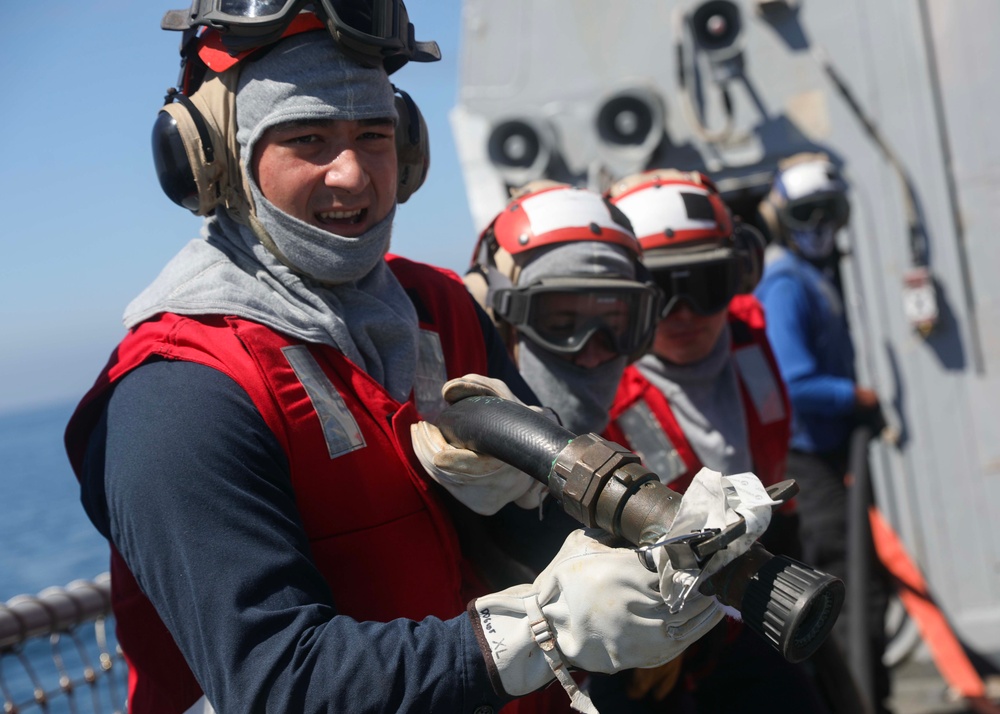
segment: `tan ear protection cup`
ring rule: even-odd
[[[398,170],[397,185],[397,203],[404,203],[423,183],[426,177],[430,162],[429,136],[426,124],[416,104],[406,92],[396,88],[395,104],[399,117],[395,135],[396,141]]]
[[[495,321],[496,319],[491,308],[487,302],[489,287],[486,277],[477,266],[470,269],[462,278],[465,285],[468,291],[473,298],[486,313]]]
[[[488,278],[481,265],[474,265],[462,278],[469,293],[490,318],[511,355],[514,356],[515,340],[515,330],[513,326],[497,316],[490,303],[491,290]]]
[[[463,281],[471,295],[492,320],[508,350],[512,355],[516,355],[516,330],[511,324],[498,317],[492,307],[491,302],[492,291],[500,287],[508,287],[516,284],[521,267],[517,260],[504,249],[497,245],[493,232],[493,222],[480,234],[469,269],[463,277]]]
[[[173,167],[172,176],[160,175],[161,185],[168,194],[166,183],[189,181],[192,175],[197,191],[197,205],[182,204],[197,215],[203,216],[212,213],[218,205],[224,205],[235,218],[244,220],[249,212],[249,191],[238,162],[238,148],[235,136],[235,89],[239,71],[234,68],[219,75],[210,75],[196,92],[189,97],[178,94],[169,95],[170,102],[161,108],[160,113],[169,115],[174,121],[174,126],[165,129],[169,132],[175,132],[182,145],[187,164]],[[154,130],[154,148],[158,140],[157,132],[164,130],[164,124],[158,120]]]
[[[221,163],[215,160],[214,143],[210,131],[188,98],[179,94],[175,103],[167,104],[160,110],[153,132],[154,161],[161,187],[171,200],[198,215],[206,215],[214,209],[218,192],[218,183],[222,173]]]

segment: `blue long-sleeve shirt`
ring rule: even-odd
[[[496,710],[506,701],[494,692],[467,614],[448,620],[361,622],[338,614],[329,588],[310,557],[309,545],[295,505],[288,464],[283,450],[246,393],[231,378],[206,366],[180,361],[152,361],[136,369],[118,383],[90,440],[81,478],[82,500],[93,523],[118,549],[170,631],[209,699],[222,711],[373,712],[467,712]],[[488,317],[479,312],[489,355],[489,375],[504,380],[525,403],[538,403],[510,361]],[[533,545],[554,555],[564,531],[546,546]],[[406,543],[399,543],[400,557],[406,557]],[[544,527],[549,535],[559,519]]]
[[[780,247],[769,246],[763,277],[755,292],[765,309],[767,318],[767,334],[788,389],[793,412],[791,448],[813,453],[828,452],[845,446],[854,424],[855,392],[854,351],[841,299],[833,283],[808,261]]]

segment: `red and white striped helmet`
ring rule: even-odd
[[[473,259],[474,263],[483,263],[481,249],[502,250],[514,257],[540,248],[566,242],[583,241],[606,242],[621,246],[639,257],[641,248],[629,224],[620,211],[599,193],[565,184],[548,181],[532,182],[520,190],[482,233]]]
[[[730,213],[713,182],[706,176],[698,172],[683,172],[666,169],[659,169],[631,176],[615,183],[608,192],[609,200],[627,216],[644,251],[662,248],[677,249],[698,249],[730,243],[732,239],[733,223]]]
[[[629,176],[615,183],[608,191],[608,199],[628,217],[642,247],[644,264],[662,284],[663,271],[673,271],[676,279],[685,268],[728,262],[734,266],[726,278],[733,293],[750,293],[760,279],[763,263],[764,240],[756,229],[733,219],[728,208],[711,179],[699,172],[685,172],[669,169],[658,169]],[[671,290],[664,288],[668,298]]]

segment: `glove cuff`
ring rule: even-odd
[[[468,611],[476,638],[485,659],[491,682],[497,693],[510,696],[522,696],[540,688],[552,680],[553,675],[533,635],[524,603],[525,597],[534,597],[526,592],[523,597],[508,595],[504,591],[482,597],[469,603]]]
[[[526,586],[517,586],[507,591],[482,597],[469,604],[469,615],[472,620],[476,637],[484,656],[491,681],[497,693],[518,696],[540,689],[555,676],[570,697],[573,708],[586,714],[599,714],[588,695],[581,691],[569,673],[569,667],[556,645],[556,636],[542,612],[534,592],[526,591]],[[522,591],[515,595],[510,591]]]

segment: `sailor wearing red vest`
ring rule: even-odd
[[[478,598],[441,490],[425,479],[410,442],[411,427],[463,393],[491,391],[533,400],[507,359],[487,318],[478,312],[456,275],[386,255],[396,203],[417,190],[427,166],[426,134],[413,101],[396,96],[387,74],[408,61],[437,59],[436,44],[417,42],[400,2],[389,0],[348,5],[317,2],[300,15],[296,2],[248,17],[230,3],[200,0],[189,11],[167,13],[163,27],[184,30],[182,87],[170,95],[154,130],[154,150],[162,188],[177,203],[206,218],[202,239],[189,243],[126,311],[127,334],[70,421],[65,440],[89,516],[112,545],[112,588],[119,638],[130,665],[130,712],[366,711],[488,712],[551,681],[568,666],[605,671],[656,664],[676,656],[712,622],[718,605],[711,598],[697,597],[670,615],[659,583],[672,580],[666,557],[652,574],[631,553],[576,530],[534,583]],[[529,477],[467,452],[452,477],[494,471],[506,490],[497,504],[541,497]],[[496,380],[454,379],[468,373],[491,374]]]
[[[700,173],[657,170],[628,177],[613,184],[608,198],[628,217],[643,248],[643,262],[666,299],[650,352],[626,370],[614,401],[606,436],[638,452],[647,466],[674,489],[683,492],[703,466],[729,475],[752,470],[766,486],[782,480],[789,435],[789,402],[766,337],[763,310],[750,293],[760,277],[763,241],[753,229],[734,221],[712,181]],[[744,628],[729,628],[729,643],[715,649],[707,645],[684,656],[684,670],[669,666],[648,672],[636,672],[624,687],[643,700],[634,704],[633,711],[673,711],[686,705],[699,712],[825,712],[812,683],[794,666],[779,658]],[[765,537],[769,549],[795,555],[794,519],[788,504],[775,516]],[[755,681],[768,681],[767,687],[747,687]],[[726,640],[724,627],[715,635]]]

